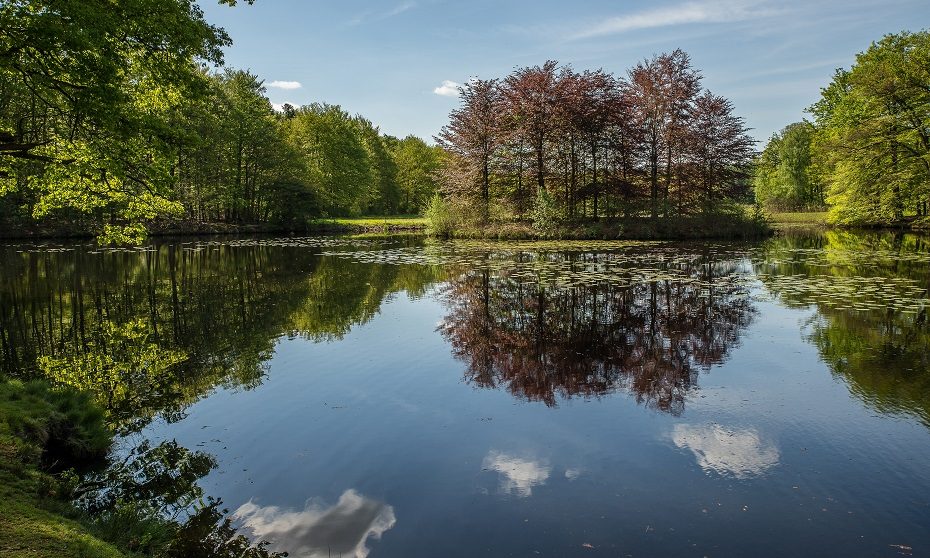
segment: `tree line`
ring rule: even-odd
[[[703,88],[701,75],[684,51],[677,50],[642,61],[621,78],[602,70],[580,71],[551,60],[539,66],[519,68],[503,79],[473,79],[461,87],[461,104],[450,114],[450,121],[436,138],[451,158],[443,174],[443,190],[449,200],[463,200],[468,207],[480,208],[485,219],[500,211],[510,216],[540,218],[544,208],[552,219],[648,216],[654,219],[706,212],[747,194],[754,145],[742,118],[734,114],[732,102]]]
[[[820,99],[808,109],[811,120],[792,124],[773,137],[755,162],[754,184],[757,199],[772,209],[828,208],[832,222],[848,225],[925,225],[930,222],[930,78],[930,31],[912,33],[905,31],[885,36],[858,55],[850,69],[837,69],[830,83],[822,89]]]
[[[264,224],[297,228],[317,216],[419,212],[435,188],[434,171],[440,164],[442,153],[414,136],[400,139],[382,134],[371,122],[333,105],[317,104],[274,111],[260,79],[250,72],[223,68],[223,48],[232,43],[224,30],[208,23],[194,0],[128,0],[115,3],[99,0],[76,3],[45,0],[11,0],[0,5],[0,204],[0,221],[6,228],[62,224],[99,233],[115,239],[137,239],[151,220]],[[219,0],[233,6],[236,0]]]

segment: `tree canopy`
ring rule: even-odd
[[[94,233],[116,241],[137,241],[154,221],[168,222],[169,231],[180,222],[265,224],[291,228],[304,226],[316,216],[369,213],[420,212],[433,184],[422,177],[417,180],[416,195],[403,196],[397,180],[396,141],[383,135],[370,121],[328,104],[274,111],[259,75],[223,67],[223,49],[232,43],[225,30],[207,22],[194,0],[151,0],[56,2],[45,0],[13,0],[0,5],[0,161],[0,222],[7,227],[47,226]],[[426,149],[419,158],[407,158],[408,174],[430,174],[437,165],[437,152]],[[235,5],[235,0],[219,0],[221,4]]]
[[[544,214],[566,218],[639,215],[643,210],[653,217],[701,213],[746,194],[753,142],[742,119],[734,114],[732,103],[701,88],[701,76],[685,52],[678,50],[643,61],[621,78],[600,70],[579,72],[550,60],[539,66],[518,68],[504,79],[473,80],[461,87],[461,105],[450,113],[450,120],[436,139],[450,156],[442,187],[448,197],[464,200],[466,205],[481,204],[487,217],[493,200],[497,210],[518,217]],[[542,212],[532,208],[542,204],[552,208]]]
[[[814,121],[791,125],[772,139],[757,161],[755,180],[757,198],[774,206],[802,208],[827,202],[832,222],[847,225],[880,225],[927,224],[930,198],[930,31],[904,32],[887,35],[859,54],[851,68],[837,70],[828,86],[822,89],[820,99],[809,109]]]

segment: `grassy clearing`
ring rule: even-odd
[[[769,215],[772,223],[775,227],[782,225],[787,226],[808,225],[824,227],[828,225],[827,216],[827,212],[776,212]]]
[[[319,219],[313,223],[313,228],[320,230],[330,230],[354,232],[379,231],[383,232],[396,231],[425,230],[428,223],[426,218],[415,215],[403,215],[399,216],[376,216],[344,218]]]

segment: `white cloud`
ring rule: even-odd
[[[288,90],[294,90],[299,89],[303,86],[300,82],[296,81],[288,81],[276,80],[267,84],[268,87],[279,89]]]
[[[460,84],[456,82],[449,80],[444,80],[440,86],[434,88],[433,92],[437,95],[451,97],[458,97]]]
[[[285,104],[289,104],[294,107],[296,108],[298,105],[294,103],[287,102],[281,103],[276,103],[272,102],[271,104],[274,111],[279,112],[283,112]]]
[[[707,472],[714,472],[721,475],[731,475],[739,479],[748,478],[761,475],[779,463],[781,453],[773,443],[762,440],[758,432],[753,429],[733,430],[724,428],[718,425],[699,425],[676,424],[672,433],[672,440],[677,447],[691,450],[698,464]]]
[[[550,475],[551,467],[545,462],[520,458],[494,450],[492,449],[484,459],[482,466],[486,469],[496,471],[501,474],[500,483],[500,491],[509,494],[515,494],[519,497],[527,497],[532,495],[532,487],[545,484]]]
[[[351,489],[344,492],[335,506],[325,507],[315,502],[308,502],[303,511],[286,510],[275,506],[258,506],[251,501],[239,507],[233,514],[233,520],[239,522],[242,530],[254,540],[268,540],[271,544],[270,549],[280,552],[285,551],[292,556],[306,558],[319,558],[338,556],[364,558],[370,554],[366,544],[369,538],[380,539],[383,533],[394,527],[396,519],[392,506],[368,498]]]
[[[353,26],[362,24],[367,22],[384,20],[401,14],[413,9],[417,6],[417,2],[410,0],[401,3],[386,11],[381,12],[370,10],[364,12],[351,19],[348,24]]]
[[[742,21],[764,17],[774,14],[774,10],[761,7],[759,0],[714,0],[703,2],[689,2],[669,7],[658,8],[609,18],[573,34],[569,39],[582,39],[628,32],[637,30],[698,23],[717,23]]]
[[[417,4],[413,1],[408,1],[400,4],[396,6],[385,14],[385,17],[392,17],[413,9]]]

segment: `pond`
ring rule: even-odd
[[[930,554],[930,299],[930,244],[919,236],[831,231],[783,236],[757,243],[583,242],[506,243],[389,237],[158,241],[139,249],[104,249],[85,244],[0,246],[0,365],[6,374],[45,375],[95,392],[122,435],[119,451],[168,440],[213,456],[217,466],[199,482],[203,494],[222,499],[239,531],[294,556],[609,556],[818,555],[889,556]]]

